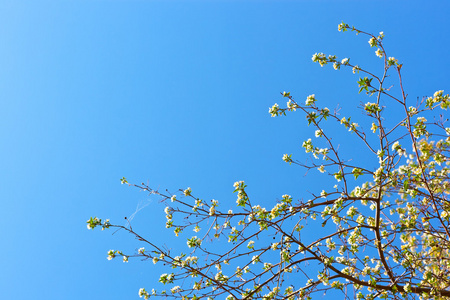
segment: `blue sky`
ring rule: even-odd
[[[313,93],[331,108],[337,105],[350,112],[366,96],[357,94],[357,77],[348,70],[336,71],[313,64],[310,56],[318,51],[349,58],[371,67],[382,68],[365,38],[337,31],[337,25],[343,21],[370,32],[384,31],[386,51],[402,61],[405,86],[412,102],[439,89],[449,90],[448,72],[449,68],[450,4],[446,1],[91,1],[0,1],[0,156],[0,199],[3,213],[0,219],[0,241],[3,257],[0,263],[0,289],[4,299],[138,299],[137,292],[141,286],[151,287],[161,271],[148,262],[131,261],[127,264],[106,259],[108,249],[134,250],[142,245],[125,234],[87,230],[85,222],[91,216],[110,218],[112,222],[123,223],[123,218],[134,213],[138,205],[149,204],[134,219],[134,228],[150,235],[157,241],[169,243],[164,230],[164,207],[137,190],[120,184],[119,179],[125,175],[131,183],[147,182],[154,187],[174,189],[190,187],[205,199],[215,198],[231,208],[234,204],[233,182],[245,179],[254,202],[271,203],[286,192],[299,199],[307,196],[307,191],[321,189],[316,179],[304,177],[305,171],[286,164],[280,159],[284,153],[295,153],[299,159],[305,159],[300,144],[313,133],[300,114],[282,118],[271,118],[267,110],[274,102],[283,103],[279,93],[288,90],[297,100]]]

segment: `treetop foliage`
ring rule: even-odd
[[[283,195],[272,207],[266,208],[253,201],[244,181],[238,181],[233,185],[236,196],[236,210],[223,211],[218,200],[203,200],[199,194],[189,188],[173,192],[156,190],[145,184],[131,184],[123,177],[121,182],[160,197],[165,206],[166,228],[187,241],[184,249],[170,249],[157,244],[142,236],[129,225],[116,225],[93,216],[87,222],[88,230],[99,226],[103,229],[116,228],[127,232],[146,245],[131,253],[111,249],[107,254],[108,259],[120,258],[125,262],[135,258],[165,264],[167,272],[160,275],[159,281],[165,288],[142,287],[138,295],[146,299],[153,297],[189,299],[308,299],[328,293],[341,299],[450,299],[450,186],[449,173],[450,128],[445,127],[445,115],[450,103],[449,95],[440,90],[416,103],[409,101],[402,82],[402,64],[395,58],[389,56],[383,43],[384,32],[374,35],[342,23],[338,25],[339,32],[351,31],[368,38],[369,45],[380,59],[381,73],[372,72],[346,58],[339,59],[334,55],[315,53],[311,60],[323,67],[329,64],[336,70],[349,69],[358,76],[358,92],[367,94],[369,101],[358,106],[363,113],[356,122],[354,117],[320,106],[320,98],[313,94],[302,101],[296,100],[288,91],[280,94],[287,101],[285,106],[274,104],[268,111],[273,118],[295,113],[305,114],[307,125],[315,129],[315,136],[304,141],[302,146],[309,158],[305,160],[296,154],[283,154],[282,161],[311,171],[308,176],[327,176],[333,179],[333,184],[315,192],[305,201],[301,195]],[[342,126],[359,140],[350,159],[343,156],[334,138],[327,131],[328,126]],[[358,163],[358,149],[366,149],[370,155],[363,158],[366,163]]]

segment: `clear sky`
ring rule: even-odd
[[[142,245],[123,233],[88,231],[85,222],[91,216],[110,218],[113,223],[123,223],[123,217],[132,215],[139,205],[149,204],[133,219],[134,229],[149,234],[157,241],[170,243],[164,228],[164,206],[135,189],[121,185],[119,179],[125,175],[131,183],[147,182],[154,187],[174,189],[190,187],[205,199],[216,198],[232,208],[235,202],[232,184],[237,180],[246,180],[253,202],[272,203],[286,192],[296,199],[307,197],[307,191],[320,189],[319,183],[304,177],[305,171],[281,161],[283,153],[293,153],[304,159],[301,142],[312,134],[300,114],[284,118],[271,118],[267,110],[274,102],[285,103],[278,93],[289,90],[296,100],[313,93],[331,108],[338,104],[345,110],[366,99],[357,93],[357,77],[348,70],[338,72],[313,63],[310,56],[316,52],[325,52],[375,66],[378,61],[365,38],[337,31],[337,25],[342,21],[374,33],[384,30],[386,50],[402,62],[405,85],[411,101],[441,89],[449,91],[450,2],[446,1],[136,1],[61,0],[47,1],[0,0],[0,184],[0,199],[2,215],[0,219],[0,291],[2,299],[138,299],[138,288],[153,286],[161,270],[149,262],[131,261],[127,264],[106,259],[108,249],[134,250]]]

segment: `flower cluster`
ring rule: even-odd
[[[140,292],[138,293],[140,298],[145,297],[143,298],[147,300],[148,298],[149,300],[150,294],[144,289],[146,288],[142,288],[138,291]]]
[[[186,196],[186,197],[191,195],[192,189],[189,187],[183,191],[184,196]]]
[[[269,113],[270,113],[272,117],[280,116],[281,115],[284,113],[283,110],[282,111],[277,103],[276,103],[271,107],[269,109]]]
[[[187,240],[187,244],[189,248],[193,248],[200,247],[201,245],[201,239],[200,239],[196,236],[195,236],[191,237],[191,238]]]
[[[171,207],[167,206],[166,207],[164,210],[164,211],[166,215],[166,228],[169,228],[173,226],[173,209]]]
[[[159,282],[163,283],[164,284],[173,283],[174,279],[174,275],[173,273],[169,274],[165,273],[161,275],[160,274]]]
[[[356,131],[356,128],[359,127],[358,123],[351,122],[351,117],[348,118],[344,117],[342,119],[341,117],[340,123],[344,125],[350,131]]]
[[[398,64],[398,60],[393,57],[389,57],[387,61],[388,65],[390,66]]]
[[[236,202],[238,206],[240,206],[244,207],[249,199],[246,192],[245,191],[246,186],[244,181],[238,181],[233,184],[235,191],[234,189],[235,194],[237,191],[237,198]]]
[[[211,216],[215,215],[216,211],[216,207],[219,205],[219,201],[214,199],[211,200],[211,205],[209,209],[209,215]]]
[[[435,105],[439,103],[442,109],[447,109],[450,105],[450,98],[449,94],[445,95],[443,94],[444,92],[443,90],[439,90],[434,93],[433,97],[428,97],[426,100],[426,107],[431,108]]]
[[[115,257],[117,253],[117,251],[111,250],[109,250],[108,253],[107,259],[110,260],[112,260],[114,257],[115,259]]]
[[[375,52],[376,56],[380,58],[384,57],[383,56],[383,52],[379,47]]]
[[[326,65],[328,62],[325,54],[321,53],[315,53],[312,57],[312,61],[315,62],[317,62],[322,66]]]
[[[367,102],[364,107],[364,110],[369,114],[371,114],[376,115],[378,111],[379,113],[381,110],[381,109],[377,103],[375,103]]]
[[[292,158],[292,154],[288,155],[289,154],[284,154],[282,158],[282,160],[291,164],[293,162]]]
[[[87,227],[90,231],[90,229],[94,229],[95,227],[100,226],[102,227],[102,230],[109,228],[111,226],[110,221],[111,220],[107,219],[106,220],[102,222],[102,220],[96,217],[91,217],[87,222]]]
[[[316,101],[315,95],[313,94],[311,95],[309,95],[306,100],[305,103],[306,106],[313,106]]]
[[[287,103],[287,107],[289,111],[296,111],[296,110],[298,107],[298,105],[290,99]]]
[[[338,27],[338,31],[343,31],[344,33],[347,29],[348,28],[349,28],[348,24],[347,24],[343,22],[339,24]]]

